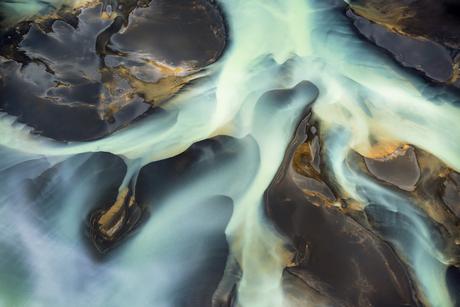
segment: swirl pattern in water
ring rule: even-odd
[[[0,46],[0,306],[182,307],[413,306],[460,307],[460,4],[453,0],[196,0],[0,0],[1,15]]]

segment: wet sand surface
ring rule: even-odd
[[[327,185],[321,177],[321,173],[313,168],[312,162],[318,159],[319,150],[315,159],[302,152],[304,159],[300,166],[304,167],[303,174],[299,174],[299,164],[295,164],[296,155],[304,144],[310,145],[317,136],[317,129],[308,117],[299,126],[295,139],[287,150],[285,159],[277,175],[266,193],[266,206],[267,214],[281,232],[288,237],[295,252],[291,267],[286,269],[285,275],[292,275],[301,279],[304,284],[325,298],[334,299],[334,305],[341,306],[417,306],[418,302],[412,295],[411,282],[404,267],[392,249],[381,239],[359,224],[354,219],[343,214],[342,210],[333,205],[336,199]],[[321,183],[314,185],[306,183],[313,180]],[[304,171],[309,168],[310,174]]]
[[[194,78],[193,74],[219,58],[224,50],[226,39],[226,31],[223,19],[216,6],[205,1],[193,1],[154,1],[149,5],[137,8],[129,2],[118,14],[101,20],[101,5],[82,9],[72,17],[66,15],[51,22],[23,23],[19,30],[3,32],[1,67],[2,81],[0,95],[0,108],[29,126],[38,134],[62,141],[85,141],[103,137],[139,118],[170,98]],[[17,45],[16,49],[7,46]]]

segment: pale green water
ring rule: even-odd
[[[369,135],[382,136],[415,145],[433,154],[455,170],[460,170],[460,144],[456,141],[460,135],[460,109],[448,100],[435,101],[421,93],[425,85],[396,66],[389,58],[356,37],[345,17],[332,10],[327,1],[286,0],[221,0],[231,31],[231,43],[224,57],[209,69],[210,78],[178,96],[166,106],[167,112],[136,123],[101,140],[85,143],[62,144],[30,134],[28,128],[14,122],[14,118],[3,114],[0,120],[0,146],[6,150],[0,170],[43,155],[52,164],[79,153],[105,151],[122,156],[133,168],[180,154],[195,142],[209,138],[225,127],[233,127],[225,133],[239,138],[250,137],[253,141],[246,144],[236,159],[217,172],[201,176],[163,201],[162,209],[155,214],[135,237],[111,260],[102,264],[91,259],[79,238],[80,225],[85,215],[84,206],[99,190],[89,178],[76,185],[70,181],[66,186],[68,193],[53,190],[51,185],[47,193],[57,193],[54,206],[61,206],[50,229],[43,229],[30,210],[18,211],[10,193],[17,194],[22,191],[3,191],[0,213],[2,251],[9,251],[0,260],[0,284],[0,304],[7,306],[147,306],[172,306],[176,280],[158,276],[172,268],[187,275],[189,266],[202,257],[199,252],[185,262],[182,254],[195,245],[190,239],[173,245],[168,242],[185,228],[199,236],[205,236],[215,231],[215,224],[191,220],[184,226],[177,223],[196,205],[214,196],[225,195],[233,200],[234,212],[226,231],[232,252],[239,262],[243,272],[238,291],[239,305],[252,307],[289,306],[290,300],[280,286],[281,274],[286,262],[281,253],[283,240],[261,216],[262,197],[282,161],[285,150],[306,106],[313,102],[315,88],[282,107],[258,103],[260,97],[268,90],[290,88],[305,80],[312,82],[319,90],[319,96],[313,107],[314,115],[322,122],[328,160],[341,187],[356,199],[364,203],[376,203],[409,218],[411,231],[407,235],[394,239],[394,245],[407,260],[414,271],[419,287],[433,306],[452,306],[443,277],[446,260],[438,248],[423,214],[418,214],[410,203],[387,189],[368,182],[344,163],[349,150],[368,148]],[[16,176],[32,176],[40,170],[31,169]],[[62,174],[63,178],[76,170],[73,164]],[[35,3],[27,6],[27,12],[36,10]],[[15,283],[10,282],[10,275],[20,276]],[[244,185],[239,183],[241,177],[247,179]],[[192,207],[179,206],[185,202]],[[366,194],[358,192],[363,187]]]

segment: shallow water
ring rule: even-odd
[[[79,19],[76,27],[67,19],[54,22],[48,32],[39,19],[26,30],[15,48],[26,58],[8,52],[1,56],[0,171],[0,246],[0,304],[6,306],[248,306],[455,306],[458,302],[459,279],[458,176],[460,160],[458,95],[450,88],[441,86],[399,64],[392,56],[361,36],[346,13],[347,3],[340,1],[293,0],[289,1],[232,0],[217,1],[218,7],[207,1],[152,1],[139,7],[89,4],[71,13]],[[30,12],[38,12],[31,3]]]

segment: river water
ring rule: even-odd
[[[200,72],[203,76],[180,91],[161,106],[162,110],[136,120],[104,137],[89,141],[57,141],[36,133],[14,115],[0,113],[0,247],[0,306],[208,306],[216,287],[221,283],[213,303],[236,280],[237,305],[254,307],[279,306],[334,305],[330,302],[319,302],[305,293],[296,298],[283,287],[283,272],[292,255],[286,247],[288,240],[264,214],[264,196],[282,163],[297,127],[309,112],[320,126],[324,162],[338,191],[364,208],[371,206],[383,226],[396,230],[385,238],[407,266],[416,291],[424,305],[454,306],[445,277],[447,267],[458,260],[458,254],[445,246],[456,245],[440,231],[431,217],[411,198],[369,178],[349,161],[351,152],[371,157],[375,143],[409,144],[432,155],[453,171],[460,171],[460,121],[460,111],[455,97],[428,89],[428,81],[403,69],[387,54],[360,37],[344,14],[342,1],[292,0],[223,0],[218,3],[224,14],[228,29],[227,47],[221,58]],[[128,188],[146,214],[134,230],[104,256],[96,256],[88,236],[88,217],[97,207],[110,205]],[[91,16],[93,7],[82,9],[80,19]],[[102,29],[110,25],[108,20],[91,24]],[[125,50],[135,59],[136,50]],[[399,214],[399,221],[385,212]]]

